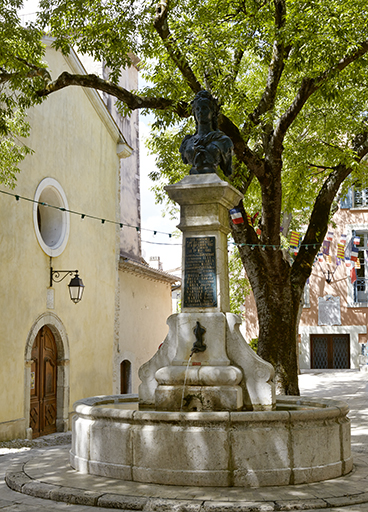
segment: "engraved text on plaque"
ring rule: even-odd
[[[184,281],[184,297],[183,308],[200,307],[217,307],[216,265],[216,239],[211,235],[206,237],[190,237],[185,239],[185,258]]]

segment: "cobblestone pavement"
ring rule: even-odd
[[[314,484],[284,487],[253,489],[231,488],[188,488],[139,484],[78,474],[67,465],[67,455],[70,442],[70,434],[57,434],[32,441],[21,441],[0,443],[0,512],[51,512],[56,511],[91,512],[110,511],[113,505],[127,511],[138,510],[145,512],[270,512],[276,510],[294,510],[334,512],[368,512],[368,372],[348,371],[321,371],[306,371],[300,377],[300,387],[302,396],[343,399],[349,404],[352,424],[352,447],[355,465],[354,471],[346,477]],[[12,471],[17,475],[21,469],[23,477],[32,479],[28,485],[34,496],[13,491],[4,482],[5,473]],[[116,498],[108,503],[109,508],[90,506],[96,502],[95,495],[101,495],[101,489]],[[65,499],[65,495],[72,496],[74,503],[85,503],[81,505],[39,498],[51,494],[58,499]]]

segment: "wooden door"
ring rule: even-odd
[[[37,335],[32,350],[31,381],[30,425],[33,431],[33,438],[56,432],[56,413],[57,409],[56,400],[57,368],[57,350],[55,341],[51,331],[47,326],[43,326]]]
[[[311,335],[311,369],[346,369],[350,368],[350,336],[347,334],[323,334],[319,335]]]

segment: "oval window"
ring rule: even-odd
[[[45,253],[52,257],[59,256],[65,248],[68,240],[70,224],[70,219],[69,212],[62,210],[68,210],[68,205],[66,196],[60,184],[54,178],[45,178],[38,186],[34,198],[35,202],[33,208],[33,217],[35,230],[38,241]]]

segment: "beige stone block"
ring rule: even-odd
[[[218,425],[211,430],[211,422],[202,426],[195,426],[164,424],[152,424],[134,428],[133,441],[134,461],[133,476],[134,480],[143,481],[154,481],[174,485],[200,485],[227,485],[221,482],[227,481],[228,459],[230,450],[226,428],[222,428]]]
[[[230,473],[228,470],[218,471],[209,471],[211,470],[202,471],[188,470],[190,471],[176,470],[157,469],[137,467],[133,467],[133,480],[139,482],[153,483],[165,485],[196,486],[224,487],[229,486],[230,477]]]
[[[233,476],[234,486],[241,487],[256,487],[279,486],[288,485],[290,482],[291,468],[284,468],[282,469],[259,469],[255,470],[251,469],[247,470],[243,469],[235,470]]]
[[[89,473],[95,475],[111,478],[114,478],[128,481],[132,481],[132,468],[130,464],[123,464],[123,460],[121,464],[114,464],[106,462],[89,461]]]
[[[256,476],[250,477],[252,472],[260,477],[262,471],[271,470],[283,472],[280,478],[283,483],[279,485],[285,485],[285,480],[290,476],[290,469],[289,432],[288,425],[280,422],[254,422],[250,421],[245,423],[236,422],[231,430],[230,435],[232,450],[232,466],[238,482],[245,481],[252,481],[252,485],[255,485]],[[262,481],[267,481],[272,482],[270,476],[267,472],[263,474]],[[262,483],[261,485],[273,485],[270,483]]]
[[[235,187],[220,179],[217,174],[213,174],[191,175],[185,176],[182,180],[175,184],[166,186],[165,189],[171,199],[181,205],[190,204],[219,203],[228,209],[232,208],[239,203],[243,196]]]
[[[75,415],[72,420],[72,443],[70,460],[72,467],[83,473],[88,473],[88,466],[86,461],[88,461],[90,457],[90,427],[94,420],[80,417]]]
[[[347,416],[343,416],[339,418],[340,429],[341,449],[342,470],[342,474],[347,474],[351,472],[353,468],[353,460],[351,452],[351,424],[350,420]]]
[[[186,386],[227,386],[238,385],[241,381],[243,376],[241,371],[239,368],[232,366],[212,366],[202,365],[200,366],[172,366],[161,368],[156,372],[155,377],[159,385],[175,385],[186,384]]]
[[[342,475],[342,464],[339,460],[338,462],[327,464],[321,466],[317,466],[302,468],[294,468],[293,473],[293,481],[294,485],[314,482],[336,478]]]
[[[177,314],[173,314],[166,320],[169,327],[169,331],[164,341],[152,358],[139,368],[139,376],[141,383],[138,390],[140,403],[146,405],[154,405],[155,393],[158,384],[155,378],[155,374],[158,369],[170,365],[177,351],[177,344],[178,340],[177,333]]]
[[[241,386],[185,386],[183,395],[183,386],[179,385],[177,386],[160,386],[156,389],[155,400],[157,410],[168,411],[235,411],[241,409],[243,400]]]
[[[341,461],[340,439],[340,428],[338,423],[332,420],[320,421],[314,421],[311,420],[293,424],[292,446],[293,456],[293,464],[294,468],[317,468],[321,466],[338,463]]]
[[[109,422],[96,420],[90,427],[90,460],[104,463],[130,465],[132,461],[131,430],[131,424],[123,422]]]

